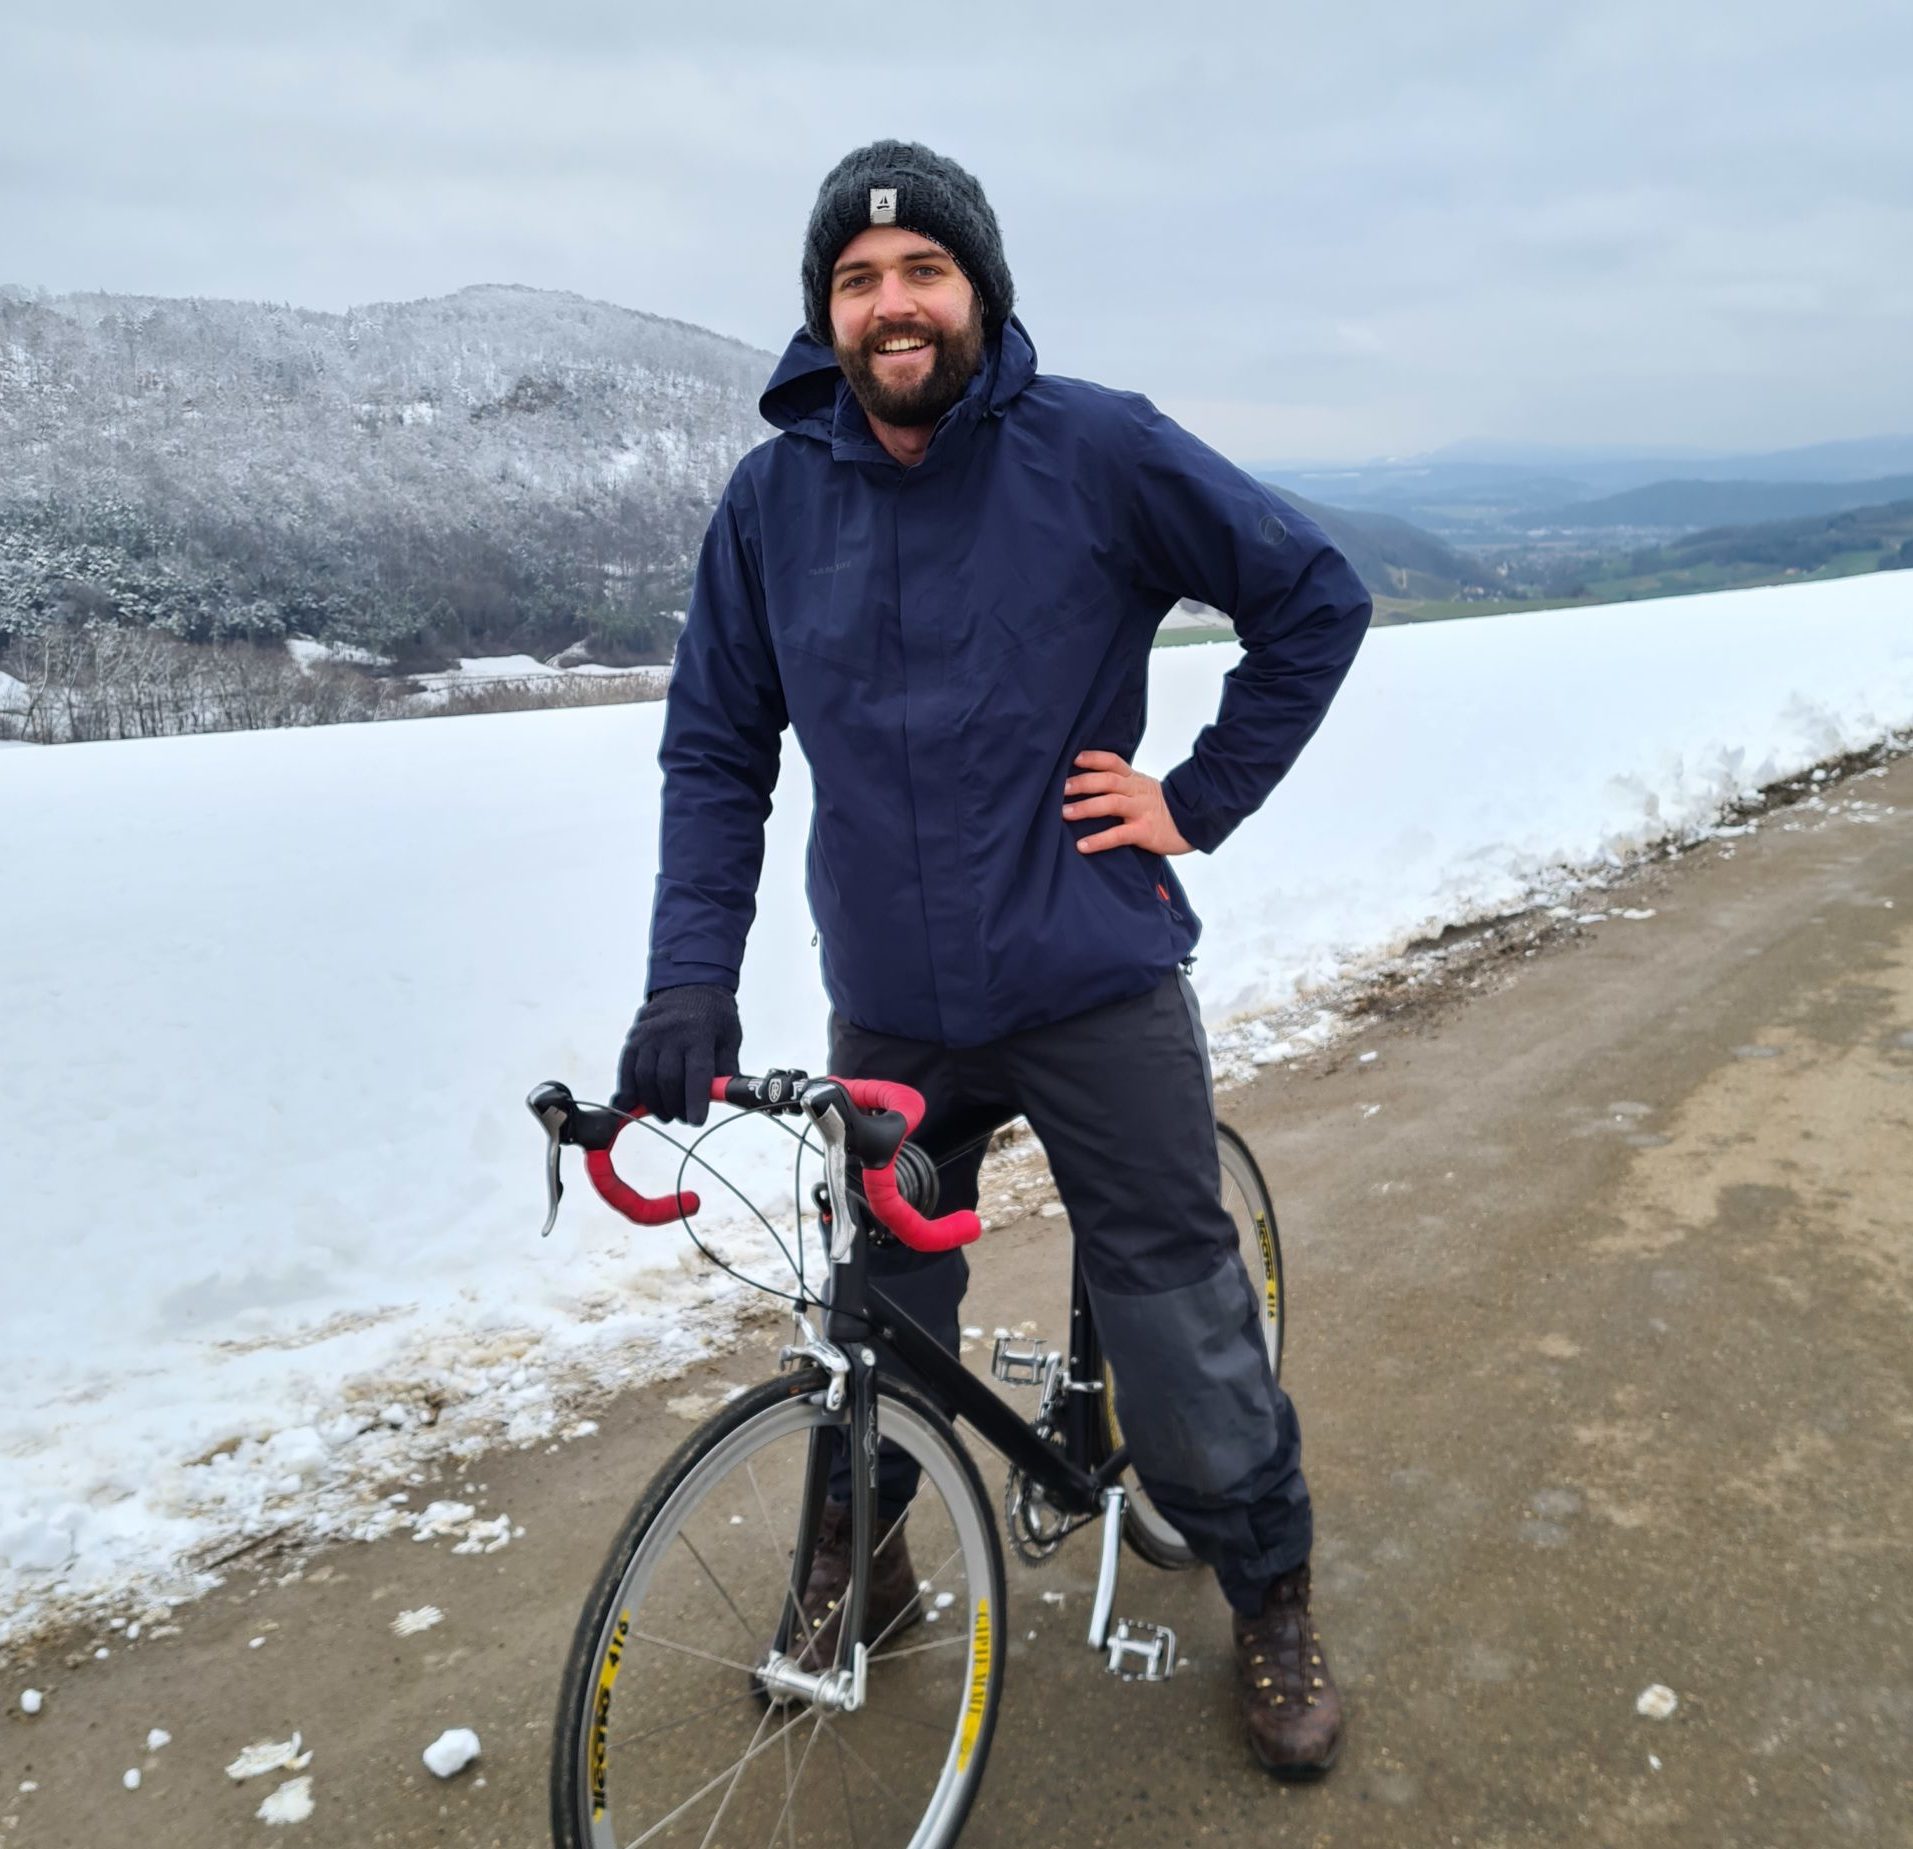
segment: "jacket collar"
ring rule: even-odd
[[[897,466],[876,439],[831,350],[800,330],[790,341],[758,403],[762,417],[780,430],[828,444],[835,459],[879,461]],[[969,427],[985,416],[999,415],[1036,375],[1036,349],[1020,321],[1012,314],[997,335],[985,341],[983,360],[957,404],[944,416],[922,465],[927,467],[940,441],[952,431]]]

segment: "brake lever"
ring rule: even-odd
[[[554,1133],[548,1143],[545,1167],[548,1199],[548,1211],[540,1233],[540,1238],[548,1238],[554,1228],[564,1190],[561,1174],[561,1157],[562,1145]]]
[[[545,1129],[548,1139],[545,1167],[548,1203],[548,1211],[540,1234],[540,1238],[548,1238],[553,1230],[564,1191],[561,1170],[562,1147],[566,1137],[572,1096],[567,1088],[556,1082],[547,1082],[535,1088],[527,1099],[527,1106]]]

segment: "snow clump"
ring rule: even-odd
[[[229,1777],[240,1782],[276,1770],[301,1771],[312,1759],[311,1751],[300,1753],[301,1735],[296,1731],[288,1742],[259,1742],[244,1748],[225,1769]]]
[[[313,1815],[312,1780],[308,1774],[283,1783],[262,1802],[255,1814],[258,1820],[274,1825],[306,1821]]]
[[[427,1767],[439,1778],[448,1779],[473,1762],[480,1754],[480,1742],[475,1732],[467,1728],[455,1728],[444,1731],[421,1755]]]

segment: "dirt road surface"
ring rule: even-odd
[[[1348,1754],[1324,1787],[1283,1791],[1252,1768],[1233,1715],[1225,1608],[1204,1579],[1127,1568],[1120,1608],[1175,1625],[1190,1666],[1168,1686],[1121,1685],[1083,1647],[1095,1546],[1079,1540],[1039,1572],[1012,1565],[1007,1702],[967,1843],[1462,1846],[1913,1844],[1913,1372],[1908,1318],[1913,1197],[1913,760],[1766,817],[1759,831],[1632,874],[1602,897],[1609,913],[1524,956],[1518,932],[1463,999],[1375,1019],[1351,1042],[1224,1099],[1272,1177],[1288,1257],[1292,1322],[1285,1376],[1301,1407],[1319,1523],[1317,1614],[1352,1710]],[[766,1372],[771,1336],[721,1365],[603,1408],[595,1439],[495,1458],[419,1489],[510,1512],[526,1532],[502,1553],[464,1557],[402,1536],[237,1575],[161,1637],[66,1636],[6,1665],[0,1688],[0,1845],[489,1845],[542,1844],[550,1707],[574,1614],[624,1507],[687,1430],[682,1402]],[[1059,1320],[1064,1286],[1058,1220],[1037,1218],[987,1236],[966,1321]],[[314,1754],[311,1819],[276,1829],[253,1815],[275,1778],[236,1784],[222,1770],[241,1745],[299,1731]],[[420,1750],[449,1725],[480,1733],[479,1764],[444,1784],[421,1767]],[[1671,1718],[1643,1718],[1635,1699],[1655,1682],[1678,1694]],[[395,1615],[434,1604],[443,1623],[395,1637]],[[18,1712],[24,1686],[48,1691],[37,1718]]]

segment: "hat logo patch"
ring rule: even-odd
[[[873,225],[888,225],[896,223],[897,189],[872,187],[870,191],[869,222]]]

